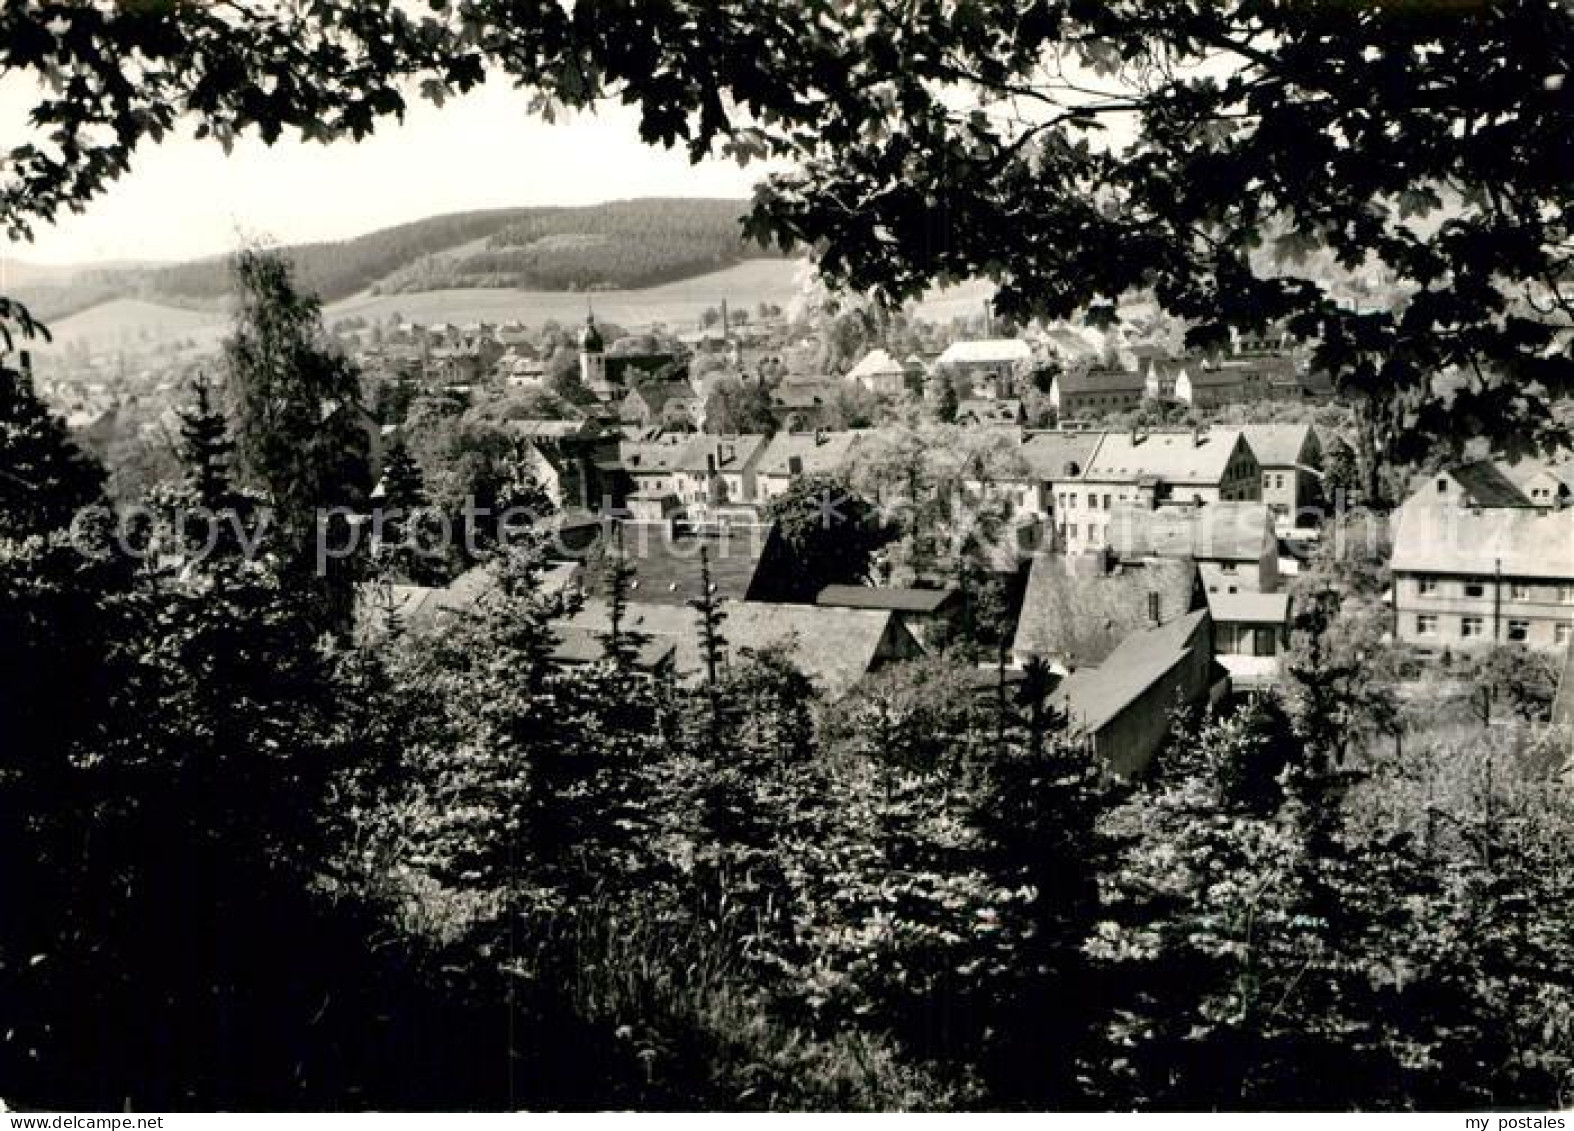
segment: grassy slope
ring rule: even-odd
[[[326,306],[327,321],[354,315],[383,318],[397,311],[404,319],[426,323],[519,320],[533,326],[549,320],[567,323],[583,319],[588,298],[600,318],[631,328],[661,323],[678,330],[695,326],[701,312],[724,298],[736,309],[766,301],[786,308],[798,291],[805,265],[799,260],[758,259],[675,283],[637,290],[585,293],[502,289],[450,290],[375,296],[365,292]],[[139,300],[119,299],[51,323],[58,345],[79,341],[96,351],[188,336],[202,343],[219,340],[227,326],[227,315],[221,310],[193,310]],[[943,321],[959,315],[977,315],[992,289],[987,283],[973,282],[932,294],[916,306],[920,317]]]

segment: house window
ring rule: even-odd
[[[1235,574],[1237,567],[1235,562],[1226,562],[1220,564],[1220,572],[1226,574]]]
[[[1567,604],[1574,604],[1574,585],[1559,585],[1559,602]]]
[[[1464,594],[1466,597],[1477,598],[1484,596],[1485,587],[1483,583],[1476,581],[1470,581],[1465,583],[1464,588]]]
[[[1461,619],[1461,637],[1465,639],[1478,639],[1484,636],[1484,621],[1483,617],[1466,616]]]
[[[1075,524],[1071,524],[1066,527],[1068,539],[1071,541],[1075,541],[1079,539],[1079,527]]]
[[[1529,637],[1529,622],[1525,620],[1509,620],[1507,627],[1506,637],[1509,642],[1518,643],[1525,643]]]
[[[1095,525],[1090,524],[1088,530],[1088,540],[1091,545],[1098,545],[1100,541],[1100,529]]]
[[[1530,585],[1516,582],[1511,585],[1511,599],[1518,601],[1529,601],[1531,598]]]
[[[1103,508],[1107,511],[1111,509],[1111,495],[1107,493],[1103,495]]]
[[[1438,588],[1438,584],[1436,578],[1426,577],[1417,578],[1418,591],[1421,596],[1429,596],[1436,595]]]
[[[1436,482],[1437,494],[1446,494],[1448,491],[1448,480],[1445,478],[1439,478]]]
[[[1554,625],[1554,643],[1561,646],[1566,646],[1574,634],[1574,625],[1565,622]]]
[[[1416,633],[1421,636],[1436,636],[1438,625],[1438,619],[1436,615],[1430,614],[1421,614],[1416,617]]]

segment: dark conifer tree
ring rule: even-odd
[[[381,504],[386,508],[395,508],[406,511],[424,506],[428,503],[422,471],[402,439],[396,439],[385,455],[383,467]]]

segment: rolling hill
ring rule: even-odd
[[[325,322],[353,316],[382,319],[395,312],[407,320],[426,323],[520,320],[532,325],[551,320],[574,323],[584,318],[589,301],[600,318],[628,328],[653,324],[684,325],[695,323],[703,310],[725,299],[731,304],[752,307],[762,301],[786,306],[801,287],[802,260],[749,259],[726,268],[655,287],[594,292],[528,290],[513,288],[450,289],[379,295],[366,290],[324,306]],[[119,298],[49,323],[56,349],[77,346],[95,352],[189,336],[200,344],[215,343],[229,327],[229,314],[220,305],[195,310],[141,299]]]
[[[364,292],[376,294],[495,288],[549,291],[623,291],[682,281],[773,254],[741,240],[739,221],[747,206],[742,200],[646,199],[577,207],[514,208],[446,214],[379,230],[347,240],[285,246],[302,283],[331,304]],[[101,303],[129,299],[197,309],[219,309],[230,289],[226,256],[216,256],[175,264],[109,264],[57,269],[14,262],[6,273],[5,292],[24,301],[44,320],[63,318]]]

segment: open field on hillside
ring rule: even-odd
[[[735,309],[752,309],[762,301],[788,308],[802,285],[807,269],[801,260],[757,259],[682,281],[638,290],[580,292],[473,289],[432,291],[387,295],[357,294],[325,308],[327,321],[351,316],[384,319],[396,312],[407,320],[429,323],[519,320],[534,326],[546,321],[573,322],[584,318],[588,303],[603,320],[634,329],[660,323],[676,330],[695,326],[704,310],[726,299]],[[229,321],[222,311],[188,309],[135,299],[115,299],[50,324],[57,349],[77,342],[94,353],[143,347],[173,339],[192,338],[200,345],[219,340]],[[930,295],[916,307],[920,317],[942,321],[980,313],[992,288],[986,283],[972,282]]]

